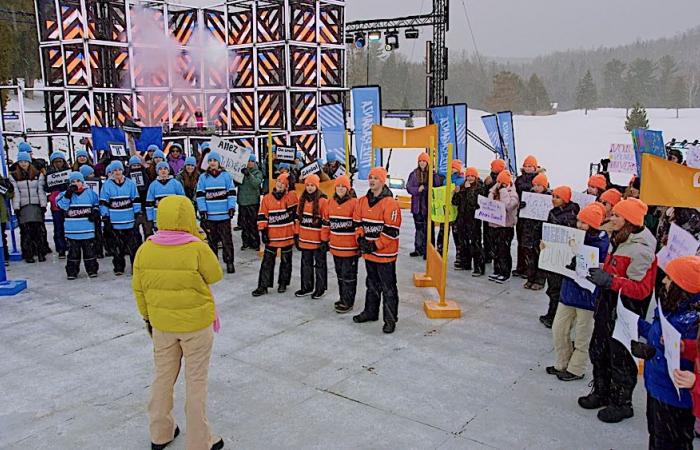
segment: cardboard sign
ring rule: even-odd
[[[333,175],[334,180],[335,179],[346,174],[345,166],[342,164],[340,164],[336,170]]]
[[[317,160],[305,166],[301,169],[301,173],[300,177],[302,181],[303,180],[309,175],[317,173],[321,171],[321,167]]]
[[[624,307],[623,303],[618,296],[617,308],[617,317],[612,337],[619,342],[624,345],[631,355],[631,341],[639,341],[638,326],[639,315],[636,314]]]
[[[241,172],[248,164],[250,153],[250,149],[239,146],[232,142],[224,140],[217,136],[213,136],[210,141],[210,148],[221,156],[221,167],[227,171],[235,182],[239,183],[243,182],[244,176]],[[208,166],[208,160],[205,156],[202,161],[201,168],[206,170]]]
[[[550,195],[531,192],[523,192],[521,200],[526,203],[526,207],[520,210],[519,216],[520,218],[531,219],[541,221],[547,221],[550,210],[553,208],[552,201],[552,196]]]
[[[590,204],[596,201],[596,196],[588,194],[584,192],[572,192],[572,201],[578,204],[581,209]]]
[[[576,258],[577,266],[579,262],[578,254],[580,250],[584,245],[585,231],[547,223],[543,223],[542,238],[544,246],[540,254],[538,267],[543,270],[558,273],[573,279],[578,278],[575,271],[566,267],[571,265],[573,259]],[[598,262],[596,259],[595,263],[597,267]]]
[[[295,158],[296,152],[296,148],[292,147],[276,146],[275,149],[275,155],[277,160],[288,162],[293,162]]]
[[[667,363],[667,372],[672,381],[674,379],[673,374],[676,369],[680,370],[680,364],[681,352],[680,348],[681,340],[681,335],[667,319],[663,311],[661,302],[658,302],[659,315],[664,343],[664,353]],[[679,388],[674,384],[680,400],[681,394]]]
[[[69,182],[69,178],[71,171],[69,170],[66,170],[58,172],[46,175],[46,180],[48,187],[52,187],[67,183]]]
[[[100,181],[98,180],[85,180],[85,185],[94,191],[98,196],[99,198],[100,190]]]
[[[132,172],[130,173],[130,177],[137,187],[143,187],[145,184],[145,182],[142,171],[138,171],[136,172]]]
[[[688,167],[696,168],[700,168],[700,145],[691,146],[687,147],[686,154],[686,162]]]
[[[667,264],[678,257],[695,255],[700,247],[700,242],[690,233],[674,223],[671,223],[667,244],[658,252],[657,257],[658,265],[661,269],[665,270]]]
[[[634,151],[634,147],[630,144],[611,144],[610,151],[610,163],[607,170],[612,173],[635,174],[635,176],[638,172],[636,159],[636,155]]]
[[[126,147],[124,143],[119,143],[111,142],[107,145],[109,145],[109,149],[112,156],[119,157],[124,157],[124,158],[128,156],[127,153]]]
[[[484,221],[501,226],[505,226],[506,220],[506,210],[504,202],[494,200],[480,195],[478,198],[479,209],[475,211],[475,218]]]
[[[2,185],[0,185],[0,195],[2,195],[6,194],[8,190],[9,189]]]

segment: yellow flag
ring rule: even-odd
[[[650,154],[642,154],[641,187],[640,199],[648,205],[676,207],[700,208],[700,168],[693,168],[678,164]]]
[[[395,128],[378,125],[372,125],[372,148],[429,148],[435,142],[437,142],[437,126],[433,124],[427,126],[415,128]]]

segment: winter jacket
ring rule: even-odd
[[[47,197],[44,189],[45,177],[41,172],[33,171],[34,176],[31,180],[28,171],[23,171],[17,167],[16,171],[11,173],[11,181],[15,195],[12,200],[12,206],[15,211],[19,210],[23,207],[30,205],[36,205],[42,208],[47,208]]]
[[[11,180],[5,178],[0,175],[0,223],[7,223],[9,220],[9,214],[7,204],[7,200],[11,200],[14,196],[14,188]]]
[[[220,281],[223,276],[218,260],[207,244],[201,241],[172,246],[160,245],[148,239],[138,250],[134,263],[132,285],[138,308],[142,316],[149,321],[153,327],[161,331],[175,333],[187,333],[197,331],[211,325],[215,319],[215,304],[209,285]],[[159,212],[158,218],[161,229],[168,230],[185,230],[198,237],[196,221],[189,207],[184,208],[181,202],[187,202],[186,197],[179,197],[177,202],[168,201]]]
[[[269,240],[268,246],[273,247],[286,247],[294,244],[296,210],[298,203],[298,199],[295,192],[286,192],[282,193],[274,191],[265,195],[262,200],[260,205],[257,222],[258,230],[266,232]]]
[[[629,309],[634,309],[628,304],[632,301],[643,301],[652,294],[655,284],[657,268],[657,262],[655,252],[656,240],[648,229],[644,228],[641,232],[630,235],[626,241],[622,243],[609,254],[604,265],[604,270],[613,275],[611,290],[620,293],[623,303]]]
[[[395,262],[398,257],[400,228],[402,219],[400,208],[391,191],[388,187],[384,186],[382,191],[377,197],[369,190],[366,195],[359,199],[353,220],[361,225],[356,230],[358,238],[363,237],[369,241],[374,242],[376,246],[376,251],[362,255],[368,261],[383,263]]]
[[[465,181],[465,177],[464,177],[459,173],[452,173],[451,178],[451,183],[453,190],[455,186],[463,186]],[[446,178],[442,177],[441,178],[440,182],[441,182],[440,186],[445,186],[446,184]]]
[[[318,216],[314,219],[313,214],[313,202],[305,191],[301,198],[306,194],[307,198],[304,204],[304,209],[302,213],[297,212],[297,216],[295,222],[295,233],[298,237],[299,247],[306,250],[313,250],[318,249],[322,241],[327,241],[329,236],[328,207],[328,199],[318,190],[319,198]]]
[[[151,183],[148,190],[146,204],[145,203],[146,208],[147,220],[152,221],[156,221],[156,215],[159,202],[165,197],[173,195],[185,195],[184,189],[181,183],[180,183],[171,176],[164,180],[158,179]]]
[[[186,156],[182,155],[177,159],[171,159],[168,154],[168,156],[166,159],[171,171],[171,174],[176,174],[180,173],[180,171],[184,169],[185,163],[185,157]]]
[[[140,199],[141,203],[145,205],[149,186],[150,186],[151,180],[145,168],[141,167],[140,169],[134,170],[129,169],[127,176],[135,183]]]
[[[117,230],[133,229],[135,222],[135,216],[142,212],[142,207],[135,183],[129,178],[124,177],[124,181],[120,184],[112,179],[106,181],[101,189],[100,196],[100,210],[102,217],[108,217],[113,228]]]
[[[552,208],[549,213],[547,223],[568,227],[575,228],[577,224],[577,216],[580,211],[579,205],[572,202],[563,204],[561,207]]]
[[[57,199],[57,203],[60,208],[65,211],[65,237],[69,239],[80,240],[92,239],[95,238],[95,219],[99,214],[99,199],[96,193],[88,187],[84,186],[82,191],[75,192],[70,199],[65,197],[65,191],[60,193]]]
[[[641,318],[638,323],[640,336],[645,338],[648,344],[656,349],[655,356],[645,362],[644,371],[644,377],[646,390],[652,397],[661,402],[679,408],[689,409],[693,406],[690,389],[680,389],[680,400],[675,386],[668,374],[667,363],[664,353],[664,346],[661,342],[662,333],[658,307],[655,311],[653,322],[650,324]],[[700,293],[686,301],[679,304],[677,310],[673,312],[665,312],[666,318],[671,325],[681,334],[681,339],[695,339],[698,333],[698,327],[697,323],[700,315],[694,308],[700,300]],[[680,362],[681,370],[693,371],[694,361],[682,358]]]
[[[521,231],[520,241],[517,245],[531,249],[539,248],[542,237],[542,226],[544,222],[539,220],[518,217],[518,221]],[[551,195],[551,191],[547,190],[541,194],[547,195]]]
[[[353,217],[358,204],[358,199],[353,197],[348,193],[341,199],[336,193],[328,204],[326,220],[329,222],[328,236],[322,236],[322,240],[328,240],[330,249],[333,256],[344,257],[348,257],[357,256],[359,252],[357,241],[356,230],[359,224],[355,223]]]
[[[55,168],[52,163],[48,168],[46,173],[44,190],[49,194],[48,200],[51,206],[51,211],[56,211],[60,210],[57,204],[57,199],[59,194],[67,189],[70,184],[68,180],[71,170],[67,163],[64,168],[60,169]]]
[[[462,184],[462,188],[452,196],[452,204],[457,207],[457,216],[456,223],[458,226],[470,224],[476,221],[482,222],[474,218],[475,212],[479,208],[478,201],[478,196],[483,194],[483,184],[480,179],[476,179],[475,183],[467,188]]]
[[[256,165],[252,168],[247,169],[247,174],[245,175],[242,183],[238,185],[238,196],[237,200],[239,205],[244,206],[259,205],[260,203],[261,186],[263,178],[263,173]]]
[[[510,228],[514,227],[517,222],[517,215],[519,204],[519,197],[514,186],[512,185],[507,187],[498,189],[500,194],[499,201],[505,203],[506,217],[505,227]],[[495,194],[498,184],[496,184],[489,192],[488,196],[490,199],[494,199]],[[503,228],[498,225],[493,223],[489,223],[489,226],[493,228]]]
[[[199,176],[197,188],[197,209],[198,211],[207,213],[207,220],[212,221],[222,221],[230,219],[229,211],[235,210],[237,206],[236,197],[236,190],[230,174],[225,171],[214,171],[208,170]]]
[[[428,212],[428,195],[429,189],[427,189],[427,180],[423,185],[426,189],[423,190],[423,192],[419,192],[420,185],[418,181],[417,172],[420,168],[416,168],[409,176],[406,189],[411,196],[411,213],[427,216]],[[442,185],[443,178],[434,172],[433,177],[433,186],[437,187]]]
[[[683,342],[683,348],[681,352],[681,364],[685,358],[686,359],[694,362],[694,366],[693,371],[696,376],[696,380],[691,390],[691,394],[693,407],[693,414],[696,418],[700,418],[700,356],[698,353],[697,339],[692,337],[691,338],[682,340]]]
[[[599,292],[599,288],[596,288],[593,293],[586,289],[580,286],[570,278],[564,277],[560,293],[560,302],[568,306],[593,311],[595,308],[595,302]],[[592,230],[585,234],[584,245],[598,248],[599,252],[599,262],[603,263],[607,256],[609,248],[609,238],[606,232],[602,231]]]
[[[534,178],[537,176],[538,172],[537,171],[533,173],[521,173],[516,179],[514,183],[518,196],[521,197],[523,192],[528,192],[532,190],[533,185],[532,183]]]
[[[192,175],[188,175],[183,169],[176,177],[176,180],[182,184],[186,197],[189,198],[196,210],[196,192],[199,176],[199,172],[195,171]]]

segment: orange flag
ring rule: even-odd
[[[643,154],[642,158],[640,199],[648,205],[661,206],[695,208],[700,208],[700,168],[694,168],[675,163],[649,154]]]
[[[415,128],[395,128],[378,125],[372,125],[372,148],[427,148],[437,143],[437,127],[434,123],[427,126]]]

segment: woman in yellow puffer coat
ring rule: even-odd
[[[209,363],[213,342],[213,328],[218,326],[215,304],[209,285],[220,281],[223,276],[218,260],[207,244],[203,242],[196,223],[194,209],[187,197],[172,196],[161,200],[157,213],[158,232],[147,240],[137,252],[134,264],[132,284],[138,308],[152,337],[154,349],[155,373],[149,405],[150,433],[153,449],[162,449],[180,434],[172,415],[173,401],[173,388],[180,370],[181,358],[185,357],[186,387],[186,413],[187,427],[186,446],[188,450],[217,450],[223,447],[223,440],[211,434],[206,415],[206,405]]]

